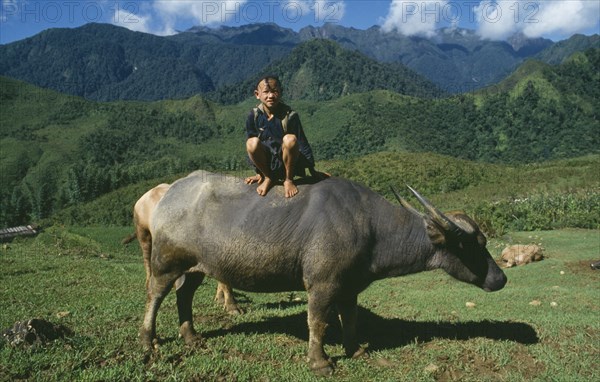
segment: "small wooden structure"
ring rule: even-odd
[[[28,225],[26,226],[21,226],[8,228],[0,229],[0,242],[6,242],[10,241],[16,237],[23,236],[36,236],[39,232],[39,228],[35,225]]]

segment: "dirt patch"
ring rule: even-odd
[[[591,259],[589,260],[585,260],[569,262],[565,263],[566,268],[572,273],[577,274],[593,275],[595,274],[600,275],[600,270],[591,269],[590,264],[599,260],[597,259]]]
[[[194,316],[194,321],[200,328],[205,327],[219,327],[224,330],[228,330],[232,328],[235,324],[235,320],[229,315],[224,312],[222,313],[212,313],[202,312],[204,313],[199,313]]]
[[[437,367],[431,369],[431,374],[436,381],[444,382],[459,381],[463,379],[465,375],[474,376],[484,380],[503,380],[511,372],[515,372],[523,376],[525,380],[533,379],[545,370],[544,364],[530,354],[526,345],[519,345],[511,352],[510,359],[514,361],[506,365],[500,365],[498,361],[492,357],[487,357],[477,352],[470,350],[465,350],[458,359],[458,362],[450,362],[448,357],[443,355],[438,357],[436,361],[430,366],[434,365]],[[454,365],[462,365],[459,367]]]
[[[266,358],[264,354],[260,354],[252,353],[242,352],[237,349],[231,349],[226,352],[223,355],[224,358],[230,360],[234,360],[236,359],[245,361],[250,363],[259,362]]]
[[[458,364],[465,365],[470,374],[479,376],[481,379],[498,380],[506,373],[492,358],[486,358],[480,354],[472,351],[465,351],[461,356]],[[448,365],[448,366],[441,368],[435,377],[437,381],[456,381],[462,379],[463,371],[455,369],[453,365]]]
[[[506,370],[517,371],[521,376],[522,374],[524,380],[533,380],[545,370],[545,365],[540,361],[530,354],[529,349],[525,346],[521,345],[516,347],[515,350],[511,352],[511,359],[515,360],[506,366]]]
[[[454,368],[450,368],[442,371],[436,376],[435,375],[435,380],[438,381],[442,382],[457,381],[461,380],[463,376],[463,372],[453,369]]]

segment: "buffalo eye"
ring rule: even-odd
[[[470,257],[480,252],[481,247],[478,238],[466,236],[456,242],[455,246],[461,254],[463,256]]]

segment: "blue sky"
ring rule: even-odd
[[[517,0],[475,0],[465,1],[443,0],[334,0],[330,1],[300,0],[229,0],[225,1],[205,0],[43,0],[0,0],[0,45],[29,37],[49,28],[63,27],[72,28],[91,22],[110,23],[138,31],[160,35],[170,35],[197,25],[216,27],[220,25],[235,26],[256,22],[274,22],[282,26],[297,30],[308,25],[320,26],[327,22],[360,29],[366,29],[374,25],[381,25],[384,32],[396,32],[408,35],[431,36],[438,27],[459,27],[473,29],[484,39],[501,40],[519,31],[529,37],[545,37],[555,40],[562,40],[576,33],[591,34],[600,32],[600,0],[557,0],[539,1]]]

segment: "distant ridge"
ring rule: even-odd
[[[314,39],[298,45],[284,58],[270,65],[262,71],[260,75],[277,74],[285,87],[284,95],[287,100],[302,100],[325,101],[356,93],[362,93],[374,90],[387,90],[406,95],[429,98],[445,95],[445,92],[420,75],[400,64],[394,63],[381,63],[358,52],[344,49],[334,41],[322,39]],[[230,104],[242,101],[252,94],[258,77],[254,76],[242,83],[227,87],[214,93],[211,98],[218,102]]]
[[[459,28],[441,28],[432,38],[408,37],[395,32],[385,33],[377,26],[362,30],[331,24],[318,27],[306,27],[297,32],[274,24],[252,24],[235,27],[223,27],[217,28],[195,27],[173,36],[161,37],[133,31],[113,25],[91,23],[75,29],[50,29],[30,38],[0,46],[0,74],[54,90],[95,100],[152,100],[186,98],[196,94],[205,94],[242,82],[288,56],[295,46],[314,39],[327,39],[335,42],[345,49],[357,51],[381,63],[403,64],[451,94],[467,92],[497,83],[507,76],[527,58],[535,58],[556,65],[575,52],[598,46],[598,36],[574,36],[570,39],[556,43],[545,39],[530,39],[517,34],[506,41],[489,41],[480,39],[473,31]]]

